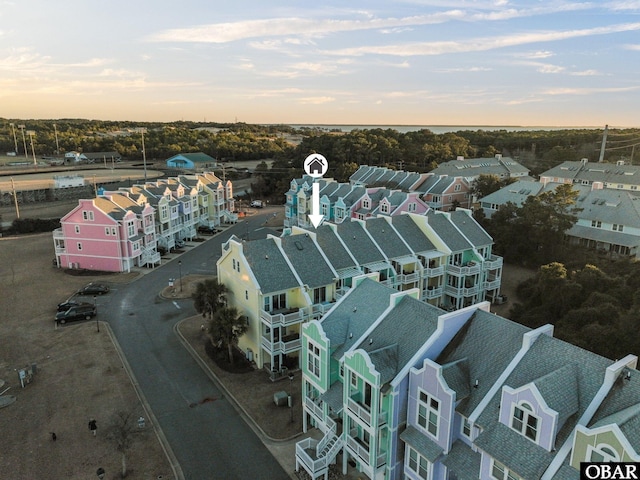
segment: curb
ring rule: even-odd
[[[178,480],[186,480],[179,463],[168,441],[161,428],[159,423],[146,399],[130,366],[124,355],[118,342],[114,335],[112,330],[109,324],[105,322],[100,322],[107,331],[110,338],[123,365],[147,416],[150,420],[157,438],[166,456],[173,471],[174,478]]]

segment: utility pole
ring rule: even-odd
[[[140,129],[142,142],[143,161],[144,175],[144,180],[146,184],[147,178],[147,173],[146,158],[146,154],[144,140],[144,134],[146,129],[144,127]]]
[[[16,156],[18,152],[18,150],[17,139],[15,129],[15,125],[14,123],[10,123],[10,125],[12,129],[14,141],[14,149]]]
[[[605,125],[604,131],[603,138],[601,145],[600,153],[598,163],[602,163],[604,159],[605,150],[606,146],[606,142],[608,131],[608,125]]]
[[[56,155],[60,154],[59,153],[59,147],[57,131],[57,127],[55,123],[53,124],[55,137],[56,145]]]
[[[12,188],[16,213],[16,218],[20,219],[20,214],[18,204],[17,195],[14,182],[13,177],[10,177]]]
[[[35,136],[35,131],[30,130],[26,132],[29,135],[32,152],[33,158],[34,168],[38,169],[37,168],[37,163],[35,153],[33,139],[34,134]]]
[[[24,128],[25,130],[25,125],[21,124],[23,125],[18,125],[18,128],[21,129],[23,141],[25,157],[27,160],[28,158],[27,148],[25,134]]]

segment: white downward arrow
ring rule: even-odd
[[[315,229],[323,221],[324,216],[320,214],[320,202],[319,187],[319,183],[315,182],[312,185],[312,205],[311,214],[308,216]]]

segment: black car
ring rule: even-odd
[[[84,304],[78,305],[70,307],[68,310],[57,313],[55,317],[55,321],[62,324],[73,320],[84,319],[88,320],[95,316],[97,312],[96,306],[92,304],[86,303]]]
[[[80,295],[101,295],[109,292],[109,288],[106,284],[90,283],[82,288],[76,292]]]
[[[68,300],[66,301],[58,304],[57,307],[57,312],[63,312],[67,310],[72,307],[87,304],[84,302],[80,302],[72,300]]]
[[[198,233],[210,234],[212,235],[216,233],[216,229],[212,227],[208,226],[202,226],[198,227]]]

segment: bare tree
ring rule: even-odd
[[[107,434],[108,438],[114,442],[117,450],[121,455],[122,466],[121,477],[124,478],[127,476],[127,454],[134,440],[134,434],[137,429],[137,423],[134,411],[119,411],[114,416],[113,422],[110,426]]]

